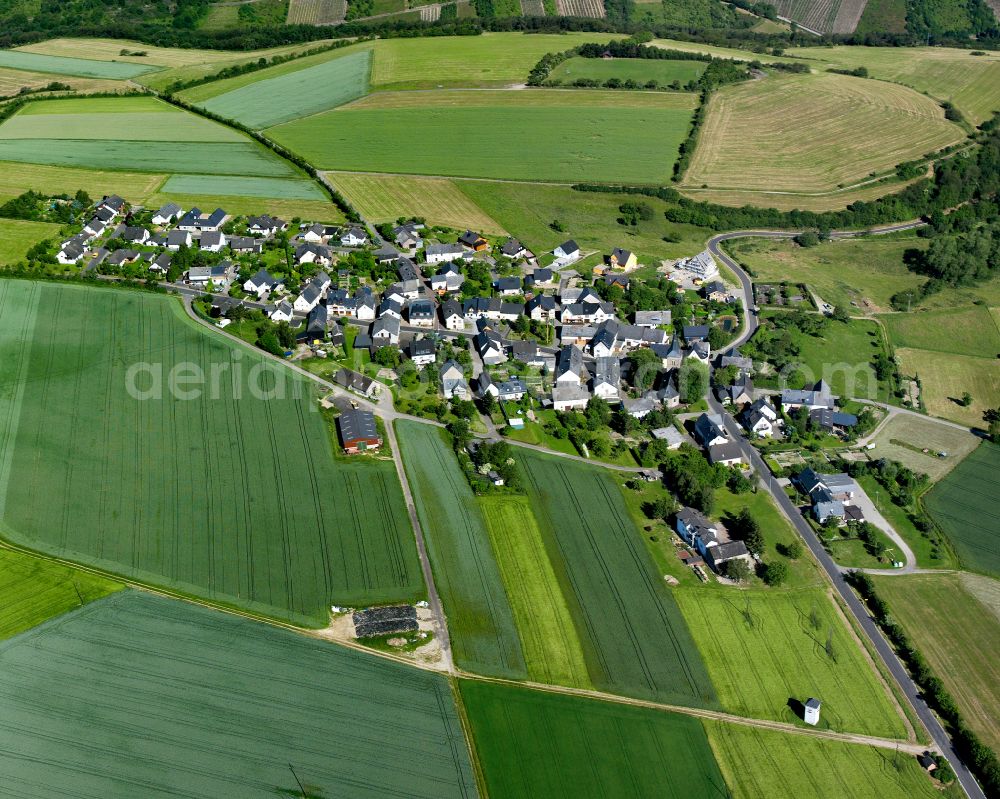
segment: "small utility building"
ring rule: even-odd
[[[375,418],[372,412],[355,409],[343,412],[337,419],[341,442],[346,453],[353,454],[365,451],[378,449],[382,443],[382,439],[378,434]]]
[[[804,721],[808,724],[815,726],[819,721],[821,704],[820,700],[813,698],[809,698],[806,702],[804,708]]]

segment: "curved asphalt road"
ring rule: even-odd
[[[745,438],[739,425],[710,392],[708,400],[712,412],[723,416],[727,428],[781,510],[799,533],[825,571],[847,607],[872,643],[879,656],[930,734],[934,744],[950,763],[964,792],[972,799],[986,799],[985,794],[972,774],[960,758],[951,740],[925,701],[919,690],[859,598],[845,582],[841,569],[827,553],[800,511],[774,479],[757,451]],[[744,308],[744,329],[730,347],[734,349],[747,341],[760,325],[752,310],[752,281],[739,264],[721,250],[721,242],[739,238],[752,237],[780,239],[794,237],[796,232],[763,230],[724,233],[711,238],[708,243],[709,251],[732,271],[742,285],[741,302]],[[869,234],[883,234],[918,228],[925,224],[919,220],[860,232],[834,232],[832,238],[850,238]]]

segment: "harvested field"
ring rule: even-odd
[[[436,585],[441,594],[457,664],[465,669],[487,675],[526,680],[527,670],[514,618],[480,507],[453,454],[443,439],[440,429],[418,423],[402,421],[397,426],[397,433],[432,564]]]
[[[897,348],[895,353],[900,365],[901,373],[908,376],[919,376],[921,384],[921,394],[928,413],[972,427],[984,428],[983,414],[986,410],[1000,405],[1000,360],[908,348]],[[969,406],[962,406],[959,401],[965,392],[971,393],[972,401]]]
[[[0,265],[8,265],[16,263],[24,259],[28,250],[38,242],[48,239],[57,239],[62,226],[55,224],[6,219],[0,219]]]
[[[878,593],[888,604],[894,617],[903,627],[915,647],[926,659],[956,701],[966,722],[995,751],[1000,750],[1000,619],[966,587],[966,575],[953,573],[936,575],[906,575],[900,578],[875,578]],[[978,576],[977,581],[1000,584]]]
[[[327,176],[364,216],[376,222],[393,222],[402,216],[418,216],[426,218],[428,223],[461,229],[475,229],[487,234],[501,235],[506,232],[503,227],[475,204],[448,179],[384,175],[369,175],[350,173],[327,173]]]
[[[70,86],[73,90],[81,92],[111,92],[124,90],[124,85],[120,82],[107,79],[81,78],[68,76],[55,76],[51,74],[29,72],[15,69],[0,68],[0,97],[9,97],[17,95],[24,88],[35,90],[43,88],[54,82]]]
[[[965,458],[948,476],[925,496],[925,505],[951,541],[964,565],[969,569],[1000,578],[1000,514],[997,509],[996,499],[1000,491],[1000,447],[984,441],[976,450]]]
[[[161,193],[182,194],[201,194],[215,196],[232,196],[326,201],[326,197],[317,184],[309,180],[274,178],[250,178],[216,175],[172,175],[160,189]]]
[[[110,289],[3,281],[0,332],[4,363],[13,364],[0,405],[0,489],[9,481],[0,515],[11,539],[24,546],[193,595],[308,626],[326,626],[330,606],[420,599],[424,591],[413,538],[393,463],[385,460],[333,460],[330,430],[314,409],[311,386],[247,348],[236,346],[189,320],[176,300]],[[172,392],[165,381],[177,364],[187,364],[206,382]],[[46,503],[34,502],[38,486],[46,485]],[[42,323],[52,313],[60,325]]]
[[[593,686],[602,690],[669,703],[714,707],[718,705],[706,668],[673,596],[658,573],[612,477],[600,468],[526,451],[520,454],[533,508],[581,638]]]
[[[83,188],[94,198],[115,192],[132,202],[142,203],[168,178],[165,174],[157,174],[104,171],[89,169],[5,162],[0,161],[0,198],[9,199],[30,189],[54,195]]]
[[[867,183],[855,188],[809,193],[790,191],[778,191],[735,189],[702,189],[693,185],[680,188],[681,193],[695,200],[724,205],[738,206],[749,205],[786,211],[796,210],[821,211],[840,210],[857,201],[868,202],[888,194],[900,191],[917,180],[906,182],[890,179],[883,182]]]
[[[870,173],[892,169],[895,165],[960,141],[965,136],[960,128],[944,119],[942,110],[934,101],[902,86],[839,75],[823,74],[776,77],[724,87],[712,97],[699,141],[684,181],[687,185],[723,188],[809,192],[828,191],[866,178]]]
[[[296,795],[300,778],[311,796],[349,796],[361,799],[403,795],[428,799],[472,799],[478,793],[449,683],[442,677],[227,614],[139,592],[124,591],[0,644],[0,689],[6,698],[0,734],[0,765],[6,790],[20,796],[129,798],[178,795],[198,799]]]
[[[898,414],[889,420],[874,439],[875,447],[869,454],[872,458],[888,458],[902,463],[915,472],[927,474],[935,481],[942,479],[979,445],[981,440],[970,432],[965,431],[911,414]],[[940,457],[941,452],[947,453],[947,457]],[[926,448],[928,453],[919,451]]]
[[[724,795],[722,779],[700,721],[691,717],[644,708],[602,702],[579,697],[551,694],[517,687],[462,681],[459,687],[490,796],[614,799],[665,795],[707,799]]]
[[[287,20],[288,24],[304,24],[319,25],[338,24],[344,21],[347,9],[347,0],[290,0]]]
[[[556,0],[556,5],[559,15],[566,16],[600,18],[604,18],[606,14],[603,0]]]
[[[47,55],[15,50],[0,50],[0,67],[58,75],[67,75],[83,77],[122,80],[127,80],[157,69],[154,66]]]
[[[868,657],[823,588],[779,592],[767,590],[733,592],[698,587],[674,592],[708,669],[723,707],[736,715],[797,723],[802,722],[789,706],[789,699],[821,698],[823,704],[820,725],[825,729],[889,738],[905,739],[906,731],[901,714]]]

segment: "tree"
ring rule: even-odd
[[[759,524],[745,506],[739,513],[728,522],[728,526],[731,536],[736,539],[744,542],[748,550],[754,554],[759,555],[764,551],[764,540]]]
[[[802,247],[810,247],[817,246],[820,242],[818,234],[812,231],[807,231],[795,236],[793,240],[797,244]]]
[[[961,401],[960,400],[962,406],[967,407],[971,405],[973,400],[972,394],[966,391],[962,394]]]
[[[839,304],[835,306],[831,316],[836,321],[847,323],[851,320],[847,308]]]
[[[990,440],[994,443],[1000,443],[1000,408],[995,409],[989,409],[984,412],[983,419],[989,425],[988,429]]]
[[[721,571],[722,575],[728,579],[738,582],[748,582],[752,573],[749,565],[743,557],[726,561],[722,564]]]
[[[776,548],[783,555],[791,560],[795,560],[802,556],[803,550],[801,542],[797,540],[794,540],[787,544],[778,544]]]
[[[788,567],[786,563],[782,561],[774,561],[765,565],[763,569],[762,577],[765,583],[770,586],[777,586],[783,583],[787,579],[788,573]]]
[[[378,348],[373,357],[373,360],[380,365],[391,368],[395,368],[400,364],[401,358],[399,348],[394,345],[389,345]]]
[[[688,404],[693,403],[704,397],[709,387],[709,371],[707,365],[694,358],[687,358],[680,367],[678,376],[679,390],[681,401]]]
[[[588,428],[594,431],[608,427],[611,419],[611,409],[607,402],[603,399],[599,397],[593,397],[588,400],[585,411],[585,416]]]

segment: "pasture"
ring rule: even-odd
[[[673,596],[656,569],[613,478],[604,469],[527,451],[520,453],[530,500],[581,639],[593,686],[601,690],[663,702],[704,707],[717,707],[718,703],[702,658]]]
[[[256,80],[240,87],[227,90],[199,103],[202,108],[214,114],[235,120],[251,128],[261,129],[331,109],[362,96],[367,92],[372,50],[366,49],[348,54],[334,51],[335,57],[327,56],[325,61],[269,77],[266,70],[253,75]],[[282,67],[294,66],[298,62],[292,62]]]
[[[578,79],[588,79],[602,81],[614,78],[621,80],[633,80],[643,84],[651,80],[655,81],[661,86],[666,86],[676,80],[683,84],[699,78],[706,68],[706,62],[679,60],[626,59],[606,59],[573,57],[564,61],[550,73],[550,79],[569,83]]]
[[[325,175],[350,201],[363,216],[376,222],[394,222],[400,217],[421,216],[430,224],[462,229],[472,228],[486,234],[502,235],[506,232],[502,226],[480,208],[449,179],[332,172]]]
[[[480,498],[480,504],[519,633],[530,680],[538,682],[588,688],[590,683],[582,647],[565,598],[562,593],[530,505],[525,498],[511,497]]]
[[[675,591],[675,595],[704,661],[723,708],[736,715],[795,723],[802,723],[789,706],[789,701],[818,697],[823,703],[820,725],[825,729],[883,737],[906,739],[904,721],[866,653],[822,587],[789,591],[759,590],[750,591],[712,590],[698,586]]]
[[[247,198],[253,197],[292,200],[313,200],[324,202],[328,200],[320,188],[314,181],[303,179],[295,179],[214,175],[173,175],[160,187],[160,192],[170,194],[201,194],[213,196],[237,196]]]
[[[966,568],[1000,578],[1000,517],[997,513],[996,498],[1000,489],[1000,447],[985,441],[952,471],[948,476],[925,496],[925,506],[948,537]]]
[[[424,42],[419,39],[391,38],[377,41],[372,73],[372,86],[381,89],[428,89],[444,87],[502,86],[526,82],[529,73],[543,55],[552,52],[560,52],[585,43],[609,41],[615,35],[606,33],[528,34],[518,33],[485,33],[479,36],[434,37],[433,42]]]
[[[895,352],[902,375],[919,376],[921,384],[921,396],[929,414],[972,427],[984,428],[983,413],[988,409],[1000,406],[1000,360],[908,348],[897,348]],[[966,391],[972,395],[972,403],[965,407],[958,402]]]
[[[954,698],[966,722],[994,750],[1000,749],[1000,619],[965,588],[966,575],[952,573],[935,575],[927,574],[909,575],[899,578],[874,578],[879,595],[888,603],[894,617],[903,627],[916,649],[923,655]]]
[[[326,626],[329,605],[415,600],[425,594],[414,541],[394,466],[389,461],[332,459],[330,432],[315,409],[311,386],[253,351],[216,336],[187,318],[179,302],[161,297],[115,290],[4,280],[1,319],[5,363],[15,364],[1,402],[0,488],[7,482],[6,503],[0,510],[9,537],[20,545],[191,595],[309,626]],[[172,391],[168,377],[178,364],[187,364],[206,381],[191,390]],[[40,485],[46,486],[46,503],[33,501]],[[61,320],[58,326],[43,323],[50,313]],[[136,363],[145,377],[129,378]]]
[[[982,56],[971,56],[969,50],[939,47],[897,48],[881,48],[856,46],[798,48],[794,51],[797,56],[808,60],[817,69],[834,68],[853,69],[864,65],[871,77],[904,85],[928,94],[938,100],[953,102],[972,124],[979,124],[1000,109],[1000,53],[989,52]]]
[[[28,250],[37,243],[46,239],[54,239],[58,237],[61,227],[57,224],[44,223],[7,219],[0,219],[0,265],[10,265],[23,260]]]
[[[431,559],[436,586],[441,594],[457,664],[462,668],[486,675],[522,679],[527,677],[526,664],[513,613],[493,550],[482,511],[456,459],[437,428],[414,422],[401,421],[396,427],[404,461]]]
[[[323,169],[512,179],[530,181],[662,182],[668,179],[681,142],[685,136],[695,100],[692,94],[656,93],[631,94],[626,92],[537,90],[530,92],[500,90],[379,93],[338,109],[268,129],[268,137]],[[630,125],[617,124],[625,107],[629,108]],[[564,124],[568,116],[574,119],[573,126]]]
[[[48,619],[72,610],[120,589],[120,584],[95,575],[8,549],[0,549],[0,640],[9,638],[33,627]]]
[[[800,799],[807,796],[813,799],[934,799],[957,794],[939,791],[918,764],[914,756],[868,746],[706,720],[704,724],[713,751],[734,799]]]
[[[119,799],[182,794],[193,799],[296,795],[300,778],[311,796],[347,796],[369,799],[402,794],[429,799],[473,799],[477,794],[468,752],[449,683],[442,677],[238,617],[136,591],[124,591],[0,644],[0,688],[5,696],[4,724],[0,729],[0,763],[6,789],[22,796],[70,797],[84,795]]]
[[[703,799],[725,795],[723,782],[700,720],[691,717],[650,709],[480,682],[461,681],[460,690],[488,792],[492,796],[615,799],[627,797],[667,795]]]
[[[14,50],[0,50],[0,67],[42,73],[104,79],[125,80],[134,78],[156,69],[153,66],[120,62],[95,60],[88,58],[78,58],[50,55]]]
[[[724,87],[712,96],[697,146],[684,182],[691,186],[801,192],[829,191],[950,145],[965,137],[960,127],[944,119],[942,109],[931,99],[903,86],[840,75],[823,74],[774,77]]]
[[[981,440],[971,433],[912,414],[898,414],[889,420],[880,430],[873,441],[875,447],[869,454],[874,458],[888,458],[902,463],[915,472],[927,474],[934,481],[940,480],[959,464],[964,458],[978,446]],[[947,457],[940,457],[941,452],[947,453]],[[920,451],[926,448],[928,453]]]
[[[889,314],[882,318],[892,343],[897,347],[919,349],[952,354],[994,359],[1000,355],[1000,330],[990,310],[981,305],[930,312],[920,311],[904,314]]]

